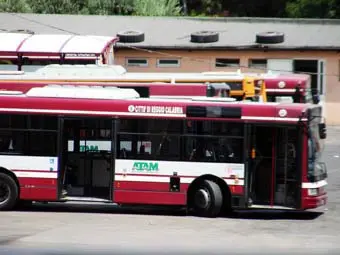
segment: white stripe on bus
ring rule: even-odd
[[[142,175],[144,176],[132,175],[125,175],[125,176],[120,174],[115,176],[115,181],[121,181],[140,182],[148,182],[165,183],[169,183],[170,181],[170,177],[164,176],[148,176]],[[236,182],[232,179],[226,179],[225,182],[230,185],[238,185],[243,186],[244,184],[244,180],[239,180]],[[189,184],[193,182],[195,178],[181,177],[180,180],[181,183]]]
[[[311,183],[302,183],[302,188],[307,189],[313,189],[322,187],[327,185],[328,184],[326,180],[322,180],[317,182]]]
[[[6,169],[18,170],[23,171],[23,170],[34,171],[57,171],[58,167],[58,157],[52,156],[35,156],[13,155],[0,155],[0,167],[2,167]]]
[[[283,121],[294,122],[303,121],[307,121],[307,119],[306,118],[302,118],[301,120],[298,118],[294,118],[278,117],[265,117],[249,116],[242,116],[242,119],[245,120],[265,120],[280,121],[285,122]]]
[[[56,172],[42,172],[24,171],[13,171],[15,175],[19,178],[33,178],[50,179],[57,179],[58,173]]]

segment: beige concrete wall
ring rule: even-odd
[[[326,61],[325,71],[326,75],[325,84],[325,102],[327,123],[331,125],[340,125],[340,114],[338,109],[340,109],[340,90],[339,71],[340,52],[332,51],[309,52],[307,51],[284,51],[270,52],[248,51],[204,51],[196,50],[176,51],[162,50],[152,53],[144,51],[118,49],[115,54],[115,63],[121,65],[125,66],[128,71],[135,72],[199,72],[206,71],[229,70],[236,70],[239,68],[221,68],[215,67],[215,58],[236,58],[240,59],[240,65],[242,70],[247,71],[255,71],[247,68],[249,59],[258,58],[264,59],[275,58],[311,59],[322,59]],[[163,68],[157,67],[157,58],[175,58],[177,57],[181,59],[181,65],[177,68],[171,68],[165,67]],[[126,58],[149,58],[149,63],[148,67],[126,67],[125,62],[126,64]]]

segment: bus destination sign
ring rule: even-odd
[[[128,111],[134,113],[143,113],[162,114],[183,114],[184,112],[183,107],[171,106],[149,106],[133,105],[129,105],[128,107]]]

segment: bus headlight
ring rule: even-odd
[[[311,196],[317,196],[318,194],[318,189],[316,188],[312,188],[308,189],[308,195]]]

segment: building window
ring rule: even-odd
[[[217,58],[216,61],[215,66],[218,67],[239,67],[240,65],[240,60],[238,59],[221,58],[220,58]]]
[[[143,67],[147,67],[148,65],[148,60],[144,58],[128,58],[126,61],[126,65],[128,66]]]
[[[267,67],[267,59],[249,59],[249,63],[248,64],[249,68],[251,68],[266,69]]]
[[[179,67],[180,65],[180,60],[178,59],[158,59],[157,62],[157,67]]]

